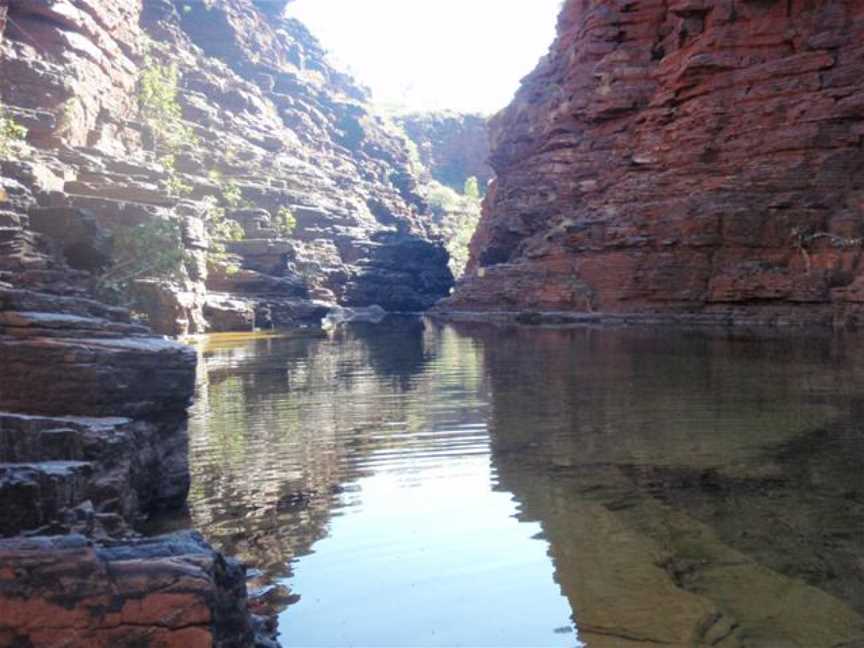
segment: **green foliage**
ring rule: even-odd
[[[221,204],[230,209],[237,209],[254,207],[253,203],[245,199],[238,183],[232,179],[226,179],[220,171],[213,169],[208,174],[209,178],[217,185],[220,197]]]
[[[194,147],[199,143],[192,129],[182,121],[182,109],[178,101],[180,74],[176,65],[163,65],[149,64],[141,73],[139,81],[139,114],[153,134],[155,148],[160,162],[168,173],[169,177],[166,183],[166,188],[170,195],[177,197],[188,195],[193,188],[182,180],[176,168],[176,156],[184,150]]]
[[[211,241],[208,256],[208,263],[216,265],[222,265],[231,273],[238,271],[237,266],[230,261],[230,256],[227,252],[225,243],[242,240],[245,236],[245,232],[239,223],[232,219],[227,218],[226,209],[215,196],[206,196],[203,201],[205,205],[205,226]]]
[[[426,198],[433,209],[443,213],[447,213],[460,210],[463,205],[462,197],[450,187],[434,182],[429,185]]]
[[[213,196],[208,196],[202,201],[206,204],[205,215],[205,222],[209,235],[216,241],[236,241],[244,239],[244,232],[241,226],[237,222],[226,217],[226,209],[220,205],[219,200]]]
[[[278,231],[280,235],[286,238],[292,236],[297,224],[296,219],[292,212],[285,206],[279,208],[276,215],[272,221],[273,227]]]
[[[134,282],[142,278],[167,280],[181,278],[187,255],[184,245],[182,230],[179,221],[155,219],[135,226],[120,229],[114,234],[112,264],[99,278],[97,284],[97,292],[104,298],[114,302],[122,302]]]
[[[5,109],[0,104],[0,159],[9,159],[14,153],[13,143],[23,141],[27,135],[27,129],[22,126],[6,114]]]
[[[446,247],[451,258],[450,266],[454,276],[458,278],[463,274],[469,258],[470,253],[469,246],[480,219],[480,209],[462,214],[455,223],[446,242]]]
[[[172,154],[168,154],[161,157],[159,161],[168,174],[168,179],[166,183],[166,188],[169,194],[174,197],[181,197],[189,195],[192,191],[193,187],[184,181],[176,169],[176,157]]]
[[[182,124],[182,111],[178,101],[180,74],[175,64],[167,66],[152,64],[142,70],[139,81],[139,111],[141,116],[152,129],[157,141],[157,146],[166,149],[174,149],[187,142],[190,138],[189,129]]]
[[[469,244],[480,218],[481,206],[479,190],[475,196],[466,182],[466,195],[461,195],[449,187],[434,181],[426,186],[426,199],[435,214],[439,229],[451,258],[451,269],[457,278],[463,273],[469,257]]]
[[[466,179],[463,192],[466,197],[475,200],[480,200],[481,196],[478,179],[473,176]]]
[[[249,205],[248,201],[245,201],[243,197],[242,192],[238,184],[232,180],[227,180],[221,187],[221,191],[223,200],[228,207],[232,209],[237,209],[241,207]]]

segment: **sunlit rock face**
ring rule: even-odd
[[[861,312],[860,242],[864,191],[862,136],[864,3],[852,0],[831,3],[723,0],[712,2],[592,2],[569,0],[562,9],[557,38],[549,54],[525,80],[513,103],[492,120],[492,164],[499,178],[472,248],[471,273],[447,307],[459,310],[531,310],[682,315],[700,314],[719,321],[821,322],[857,323]]]
[[[140,282],[135,292],[139,307],[160,333],[183,334],[265,325],[286,326],[319,317],[329,304],[380,305],[389,310],[423,310],[448,293],[452,283],[444,249],[425,228],[427,206],[417,191],[417,174],[405,138],[369,107],[368,92],[350,77],[330,66],[318,42],[299,22],[282,17],[286,2],[134,0],[70,3],[53,0],[42,2],[11,2],[0,48],[0,95],[9,114],[29,129],[29,140],[37,150],[2,171],[38,194],[42,214],[40,234],[50,235],[66,253],[80,232],[57,224],[61,219],[93,222],[97,235],[108,239],[127,228],[166,219],[180,222],[188,255],[182,275],[169,282]],[[156,65],[176,65],[180,78],[177,97],[183,122],[195,139],[175,152],[176,169],[189,190],[181,199],[169,191],[171,178],[154,146],[154,131],[138,113],[142,73]],[[246,241],[228,246],[233,263],[208,263],[208,255],[218,243],[206,235],[207,197],[220,201],[244,231]],[[297,226],[288,236],[274,224],[283,208],[294,216]],[[223,184],[232,181],[240,194],[225,204]],[[394,267],[393,257],[417,256],[412,264]],[[222,317],[226,303],[235,311]]]

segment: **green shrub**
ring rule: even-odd
[[[426,198],[430,205],[435,209],[442,212],[452,212],[462,209],[462,198],[457,192],[450,188],[437,182],[434,182],[429,185]]]
[[[120,228],[114,233],[113,244],[112,264],[97,280],[97,293],[102,297],[114,302],[122,302],[135,281],[141,279],[155,279],[168,280],[180,278],[188,254],[184,246],[183,233],[179,222],[175,220],[159,220],[155,219],[135,226]]]
[[[208,263],[215,265],[224,265],[230,273],[239,269],[230,260],[225,243],[227,242],[243,240],[245,233],[240,224],[234,220],[227,218],[225,208],[220,203],[219,199],[214,196],[206,196],[203,201],[206,205],[204,217],[205,226],[210,238],[210,248],[208,254]]]
[[[221,186],[222,197],[225,204],[232,209],[237,209],[246,206],[246,207],[251,206],[249,202],[244,200],[242,192],[238,184],[232,180],[226,180]]]
[[[438,217],[440,233],[444,236],[446,246],[451,258],[451,269],[457,278],[463,274],[469,255],[469,244],[480,218],[481,206],[479,191],[479,184],[476,178],[470,178],[465,184],[465,196],[447,186],[434,181],[426,185],[426,199]]]
[[[166,182],[166,189],[170,195],[177,198],[189,195],[192,191],[193,187],[184,181],[176,169],[176,157],[172,154],[168,154],[161,157],[159,161],[169,176]]]
[[[480,211],[478,209],[462,214],[458,221],[453,224],[453,230],[446,242],[446,247],[451,258],[450,266],[455,278],[461,277],[469,260],[470,253],[469,246],[480,219]]]
[[[27,129],[20,125],[13,119],[7,115],[5,109],[0,104],[0,159],[8,159],[14,154],[13,143],[23,141],[27,135]]]
[[[187,195],[193,188],[183,181],[176,169],[176,156],[184,150],[197,146],[198,140],[191,128],[185,125],[182,119],[182,109],[178,101],[180,74],[176,65],[162,65],[150,64],[142,70],[139,80],[139,114],[153,134],[155,149],[160,162],[169,176],[165,186],[169,194],[176,197]]]
[[[296,228],[297,223],[294,214],[285,206],[279,208],[276,215],[272,221],[273,226],[280,235],[286,238],[291,236]]]

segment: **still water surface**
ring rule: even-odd
[[[480,325],[441,326],[416,319],[395,319],[378,326],[357,324],[331,335],[260,339],[214,338],[202,344],[198,395],[191,427],[192,521],[217,546],[257,566],[300,598],[279,617],[283,646],[483,646],[628,648],[636,646],[794,648],[861,648],[864,644],[864,349],[857,341],[815,336],[756,337],[740,334],[675,331],[499,328]]]

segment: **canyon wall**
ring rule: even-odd
[[[36,198],[35,212],[20,227],[51,237],[71,267],[101,275],[117,260],[110,245],[136,227],[166,220],[182,226],[186,254],[185,269],[169,281],[136,280],[134,305],[160,333],[174,334],[200,333],[209,330],[247,330],[254,326],[286,326],[319,319],[331,305],[364,306],[375,304],[394,311],[422,311],[448,292],[452,284],[445,250],[424,227],[425,203],[417,191],[417,174],[405,137],[392,123],[372,112],[367,91],[326,62],[323,50],[300,22],[280,17],[281,3],[256,3],[249,0],[216,0],[209,2],[114,0],[108,3],[7,0],[8,14],[0,52],[0,95],[8,115],[29,129],[28,140],[32,148],[3,163],[3,174],[27,186]],[[179,113],[171,126],[184,140],[167,152],[159,143],[161,124],[142,115],[141,92],[155,89],[165,114]],[[242,241],[213,234],[214,207],[243,230]],[[290,234],[280,230],[276,221],[287,212],[296,224]]]
[[[468,275],[443,308],[450,311],[557,311],[591,319],[602,315],[738,323],[855,325],[860,322],[864,297],[861,258],[864,206],[864,2],[857,0],[831,2],[756,0],[569,0],[562,8],[556,42],[532,74],[526,78],[513,103],[491,121],[492,165],[498,175],[473,242]]]
[[[196,357],[192,348],[153,335],[124,309],[105,305],[88,297],[89,273],[69,267],[52,240],[24,226],[38,212],[31,191],[7,177],[0,184],[6,199],[0,218],[0,421],[0,646],[153,646],[209,646],[227,648],[253,645],[254,628],[247,610],[245,569],[209,548],[199,535],[187,532],[143,540],[137,532],[150,515],[184,507],[190,483],[186,410],[193,393]]]

